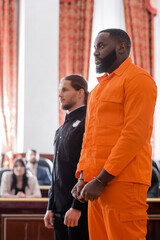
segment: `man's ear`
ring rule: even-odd
[[[117,49],[119,54],[122,55],[126,52],[126,44],[123,42],[122,42],[117,45]]]
[[[84,96],[84,89],[80,89],[79,92],[79,96],[80,98]]]

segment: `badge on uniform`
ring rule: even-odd
[[[81,121],[79,120],[78,120],[74,122],[72,126],[75,127],[77,127]]]

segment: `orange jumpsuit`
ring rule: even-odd
[[[115,177],[106,187],[104,191],[97,201],[89,202],[89,212],[88,212],[90,239],[93,240],[130,240],[135,239],[141,240],[145,239],[146,232],[147,212],[146,195],[151,179],[151,172],[152,168],[150,140],[153,126],[153,117],[157,93],[157,89],[154,81],[150,75],[142,69],[133,64],[130,58],[127,58],[116,70],[109,75],[105,74],[98,79],[99,83],[90,93],[88,101],[86,123],[81,156],[76,173],[77,179],[82,171],[86,182],[93,180],[93,177],[98,175],[103,168]]]

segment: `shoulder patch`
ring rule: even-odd
[[[76,120],[73,124],[72,126],[75,127],[77,127],[81,121],[80,120]]]

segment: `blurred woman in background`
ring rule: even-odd
[[[39,187],[36,177],[28,175],[26,171],[26,166],[24,161],[22,160],[24,159],[15,159],[13,166],[13,170],[9,172],[4,172],[2,176],[1,187],[1,197],[29,198],[40,197],[41,197],[41,193]]]

